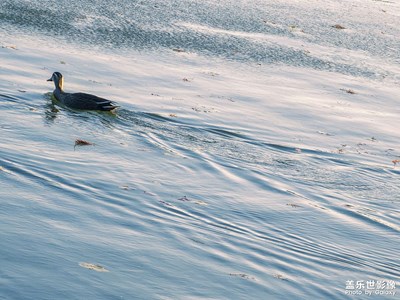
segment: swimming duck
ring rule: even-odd
[[[63,91],[63,85],[64,79],[62,74],[58,72],[54,72],[51,78],[46,81],[53,81],[55,85],[55,90],[52,92],[55,98],[66,106],[73,109],[90,110],[111,111],[119,106],[114,105],[114,102],[103,98],[98,97],[94,95],[83,93],[67,93]]]

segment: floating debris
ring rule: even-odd
[[[25,90],[18,89],[19,92],[24,93],[27,91]]]
[[[255,278],[243,273],[229,273],[230,276],[238,277],[249,280],[255,280]]]
[[[207,206],[208,204],[206,202],[199,200],[194,203],[198,205]]]
[[[290,203],[285,204],[288,206],[294,207],[292,208],[297,208],[302,206],[296,204]]]
[[[159,202],[164,205],[167,206],[171,206],[173,205],[165,201],[161,200]]]
[[[60,64],[66,64],[66,62],[64,61],[60,61]]]
[[[155,93],[151,93],[152,96],[155,96],[160,97],[160,95]]]
[[[182,201],[186,201],[184,202],[189,201],[191,200],[186,197],[188,196],[184,196],[180,198],[178,198],[178,200]]]
[[[92,270],[99,272],[109,272],[109,270],[108,270],[102,266],[97,264],[93,264],[84,262],[80,262],[79,265],[84,268]]]
[[[339,24],[336,24],[332,26],[333,28],[341,30],[346,29],[345,27]]]
[[[5,45],[7,46],[2,46],[2,48],[4,48],[9,49],[18,50],[16,45]]]
[[[75,140],[75,145],[74,147],[78,146],[82,146],[95,145],[95,144],[84,140],[78,139]]]
[[[120,186],[121,189],[126,190],[130,190],[133,189],[128,186],[128,185],[127,185]]]
[[[393,160],[392,162],[394,165],[395,167],[399,162],[400,164],[400,160],[398,159]],[[0,168],[0,170],[1,170],[1,169]]]
[[[333,136],[334,135],[326,132],[321,131],[317,131],[318,134],[329,136]]]
[[[273,276],[278,279],[286,281],[288,281],[288,279],[281,274],[274,274]]]
[[[217,111],[213,108],[208,108],[204,106],[201,106],[197,107],[192,107],[192,111],[193,110],[197,112],[200,112],[209,113]]]
[[[176,48],[171,49],[175,52],[181,53],[186,51],[185,50],[177,48]]]
[[[151,196],[155,196],[157,195],[151,192],[145,191],[144,190],[144,194],[146,194]]]
[[[172,117],[176,118],[177,116],[178,115],[172,113],[168,115],[171,117]]]
[[[191,80],[187,78],[186,78],[181,79],[185,82],[191,82]]]
[[[221,75],[220,74],[215,72],[210,71],[208,72],[204,72],[204,74],[214,77],[217,76]]]
[[[356,94],[356,92],[354,90],[350,89],[342,89],[340,90],[344,91],[349,94]]]

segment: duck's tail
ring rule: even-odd
[[[101,109],[103,111],[111,111],[121,106],[112,105],[108,105],[106,106],[102,106]]]
[[[119,107],[120,106],[115,105],[115,103],[111,101],[106,101],[98,103],[99,105],[100,103],[100,110],[105,111],[111,111]]]

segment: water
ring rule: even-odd
[[[0,299],[346,299],[346,280],[399,281],[399,165],[392,162],[400,159],[398,122],[399,116],[399,7],[397,3],[377,1],[228,1],[114,1],[26,1],[3,0],[0,6],[0,127],[2,141],[0,148],[0,215]],[[71,111],[51,100],[52,83],[46,81],[54,70],[65,74],[65,90],[89,92],[117,101],[121,107],[116,114]],[[356,298],[394,299],[398,295],[364,295]],[[95,145],[74,147],[76,139],[87,140]],[[346,27],[342,30],[331,27],[337,24]]]

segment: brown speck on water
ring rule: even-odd
[[[356,92],[354,90],[350,89],[342,89],[340,90],[344,91],[349,94],[356,94]]]
[[[345,27],[339,24],[336,24],[332,26],[333,28],[341,30],[346,29]]]
[[[78,139],[76,139],[75,142],[74,149],[77,146],[86,146],[93,145],[95,144],[84,140]]]
[[[191,82],[191,80],[187,78],[186,78],[181,79],[185,82]]]
[[[398,159],[393,160],[392,162],[394,165],[395,167],[399,162],[400,164],[400,160]]]
[[[181,53],[186,51],[185,50],[177,48],[176,48],[171,49],[175,52]]]
[[[178,115],[172,113],[168,115],[171,117],[176,118],[177,116]]]

